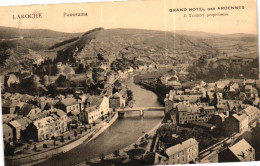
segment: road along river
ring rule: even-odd
[[[46,160],[42,163],[38,163],[37,165],[46,166],[52,165],[59,166],[57,165],[65,166],[69,166],[78,164],[85,161],[87,159],[91,159],[99,156],[103,153],[105,155],[112,153],[113,151],[121,149],[131,144],[137,140],[141,136],[146,132],[147,132],[157,125],[161,120],[164,115],[162,111],[153,111],[149,112],[145,112],[142,119],[139,112],[128,112],[125,114],[125,118],[117,120],[114,124],[92,141],[86,144],[83,144],[70,151],[63,154],[58,155]],[[135,102],[134,107],[141,107],[152,106],[156,107],[159,106],[163,106],[158,102],[158,98],[156,94],[148,90],[144,89],[138,85],[134,84],[133,78],[126,79],[126,84],[129,89],[133,91],[133,95]]]

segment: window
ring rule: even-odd
[[[11,133],[9,133],[9,136],[11,136]]]

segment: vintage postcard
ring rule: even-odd
[[[260,90],[256,0],[138,0],[123,2],[102,2],[67,4],[18,6],[0,7],[0,55],[2,136],[5,165],[73,166],[78,165],[164,165],[260,161]]]

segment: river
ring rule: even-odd
[[[117,120],[114,124],[105,131],[95,139],[87,144],[83,144],[68,152],[51,158],[41,163],[37,164],[38,165],[46,166],[53,165],[57,166],[58,165],[66,166],[75,165],[85,161],[87,159],[91,159],[100,156],[102,153],[106,155],[112,153],[113,151],[121,149],[133,143],[142,135],[146,132],[150,130],[160,122],[163,116],[163,112],[157,111],[159,112],[145,112],[142,119],[139,112],[129,112],[125,114],[125,118]],[[162,106],[157,99],[157,95],[152,92],[142,88],[134,83],[133,78],[129,78],[126,82],[127,87],[133,91],[133,95],[135,102],[134,107],[156,106]]]

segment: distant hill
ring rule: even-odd
[[[77,37],[81,36],[84,33],[70,33],[58,32],[50,30],[40,29],[22,29],[6,27],[0,27],[0,72],[1,74],[6,73],[12,71],[16,71],[22,68],[30,67],[34,60],[48,56],[52,53],[48,53],[44,52],[49,49],[48,48],[53,46],[57,43]]]
[[[15,69],[24,67],[28,62],[28,58],[32,62],[40,57],[55,56],[57,51],[59,60],[66,61],[73,56],[79,59],[97,58],[97,54],[101,54],[109,59],[117,58],[130,59],[136,58],[140,61],[159,64],[173,64],[193,63],[193,61],[204,55],[209,59],[224,55],[233,56],[242,56],[258,57],[257,35],[247,34],[237,34],[223,35],[211,33],[188,31],[182,31],[168,32],[151,30],[133,29],[108,29],[98,28],[84,33],[67,33],[41,29],[23,29],[0,27],[0,57],[3,61],[0,66],[1,73],[5,73],[14,69],[13,66],[16,65]]]
[[[0,39],[11,39],[23,37],[24,38],[58,38],[62,37],[71,38],[73,37],[82,35],[82,33],[69,33],[59,32],[51,30],[45,29],[23,29],[7,27],[1,27],[0,25]]]
[[[131,29],[100,29],[100,30],[89,33],[83,36],[76,42],[61,51],[59,56],[70,56],[75,55],[80,59],[86,59],[90,57],[94,57],[99,53],[105,56],[129,57],[130,56],[137,57],[142,60],[161,64],[186,63],[191,63],[191,60],[196,59],[203,55],[207,55],[210,58],[214,58],[222,55],[223,54],[228,54],[231,56],[248,54],[257,57],[257,36],[255,35],[240,34],[224,35],[201,32],[183,31],[169,32],[149,30]]]
[[[178,30],[171,32],[174,33],[182,35],[197,37],[202,38],[206,38],[211,37],[218,36],[221,34],[213,33],[203,32],[197,31],[193,31],[181,30]]]

